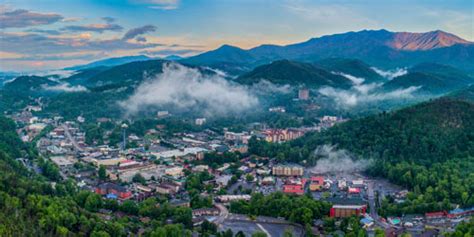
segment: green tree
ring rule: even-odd
[[[263,232],[257,231],[258,232],[254,232],[252,235],[252,237],[267,237],[267,234]]]
[[[88,196],[85,202],[84,207],[86,210],[94,212],[98,211],[102,206],[102,199],[100,195],[92,193],[93,194],[88,195]]]
[[[105,166],[101,165],[100,164],[98,171],[98,176],[100,180],[106,180],[107,177],[106,170]]]
[[[138,183],[145,185],[146,183],[146,179],[139,173],[137,173],[137,175],[136,173],[132,179],[133,182]]]

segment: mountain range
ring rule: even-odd
[[[357,32],[350,32],[313,38],[304,42],[282,46],[274,45],[262,45],[248,50],[229,45],[224,45],[217,49],[181,60],[190,64],[203,65],[226,69],[232,64],[235,71],[241,71],[280,59],[287,59],[300,61],[315,62],[325,58],[339,57],[360,59],[372,65],[384,68],[412,66],[419,63],[428,62],[452,65],[474,73],[474,44],[454,35],[440,30],[423,33],[393,32],[385,30],[365,30]]]
[[[172,61],[175,61],[183,59],[183,58],[177,55],[170,55],[163,58],[151,57],[144,55],[138,55],[134,56],[128,56],[109,58],[104,59],[96,61],[86,64],[63,68],[66,70],[71,70],[75,71],[88,69],[98,67],[111,67],[132,62],[141,61],[145,61],[155,59],[160,59]]]

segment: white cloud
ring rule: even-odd
[[[337,89],[330,87],[325,87],[318,90],[319,93],[325,96],[332,98],[339,105],[345,107],[352,107],[358,105],[362,103],[367,103],[388,100],[407,99],[414,98],[413,93],[421,87],[410,87],[403,89],[399,89],[388,92],[372,92],[376,88],[380,86],[374,83],[372,84],[365,85],[362,87],[354,87],[349,90],[345,90]]]
[[[173,10],[178,8],[180,0],[132,0],[132,2],[149,5],[149,7],[153,9],[168,10]]]
[[[163,66],[163,72],[155,77],[145,81],[137,88],[134,94],[124,101],[119,104],[127,111],[128,115],[132,115],[150,108],[157,107],[171,107],[178,110],[187,111],[198,109],[207,115],[214,115],[221,116],[229,114],[242,112],[258,105],[258,99],[249,93],[247,87],[235,84],[224,79],[221,75],[215,74],[210,75],[201,73],[198,69],[191,68],[175,63],[168,63]]]
[[[366,79],[353,76],[348,74],[337,72],[333,72],[333,74],[341,75],[345,77],[353,82],[353,86],[349,90],[338,89],[331,87],[324,87],[318,90],[319,93],[323,95],[331,98],[339,105],[345,107],[351,107],[356,106],[362,103],[367,103],[388,100],[400,99],[413,98],[413,93],[421,87],[411,87],[404,89],[399,89],[388,92],[376,91],[383,86],[383,83],[378,83],[362,84]],[[400,75],[407,72],[395,71],[397,72],[387,72],[379,70],[378,74],[379,73],[384,73],[385,77],[389,78],[395,75]],[[374,68],[375,71],[379,69]]]
[[[347,74],[340,72],[332,72],[333,74],[342,76],[350,80],[353,84],[357,84],[358,85],[362,84],[365,80],[364,78],[357,77]]]
[[[46,76],[50,76],[49,79],[51,80],[55,80],[55,77],[53,76],[57,76],[60,79],[66,78],[71,76],[75,74],[77,72],[70,70],[47,70],[49,71],[44,71],[32,73],[30,75],[42,76],[42,77]]]
[[[385,71],[377,68],[375,67],[370,68],[372,69],[377,73],[383,77],[389,79],[387,80],[391,80],[396,77],[401,76],[402,76],[408,73],[407,69],[405,68],[398,68],[390,70]]]
[[[70,84],[66,83],[62,83],[54,86],[43,86],[43,89],[51,91],[70,92],[83,92],[87,91],[87,87],[86,89],[85,87],[80,85],[76,86],[71,86]]]
[[[334,146],[327,145],[323,145],[316,148],[313,155],[319,158],[315,167],[311,168],[311,172],[316,173],[337,173],[358,172],[366,170],[373,162],[373,160],[366,160],[368,159],[360,160],[354,160],[352,155],[346,150],[339,150]]]
[[[272,83],[267,80],[261,79],[259,82],[252,85],[251,89],[254,94],[259,94],[264,95],[277,93],[282,94],[287,94],[291,92],[293,88],[289,85],[288,84],[280,86]]]

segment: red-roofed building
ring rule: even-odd
[[[119,185],[111,183],[105,183],[100,185],[95,189],[95,191],[96,193],[101,195],[114,194],[120,199],[129,199],[132,195],[132,193],[125,188]]]
[[[320,176],[313,176],[312,178],[311,176],[310,191],[317,191],[321,190],[324,184],[324,177]]]
[[[448,214],[444,211],[439,211],[441,212],[433,212],[425,213],[425,217],[428,219],[433,219],[442,218],[446,215]]]
[[[296,194],[300,195],[304,194],[304,190],[302,186],[303,185],[286,184],[283,187],[283,192],[285,193],[292,194]]]
[[[302,179],[301,181],[293,182],[288,183],[283,185],[283,192],[285,193],[292,194],[303,195],[304,193],[304,189],[306,181],[306,179]]]
[[[359,194],[360,192],[360,188],[349,188],[348,191],[349,194]]]

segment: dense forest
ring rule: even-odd
[[[429,211],[449,209],[453,203],[463,206],[474,206],[474,165],[473,161],[474,153],[474,104],[469,102],[443,98],[423,103],[397,111],[380,114],[350,121],[336,126],[321,133],[314,133],[286,144],[271,144],[254,139],[250,140],[250,152],[262,156],[276,157],[283,161],[299,162],[311,165],[319,158],[312,153],[317,147],[326,144],[335,145],[340,149],[345,149],[353,153],[356,159],[373,158],[376,162],[368,171],[370,175],[382,176],[413,191],[406,203],[399,205],[394,204],[387,200],[383,214],[422,213]]]

